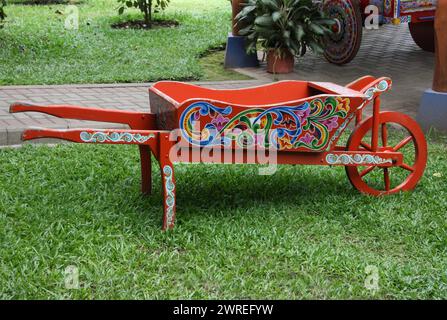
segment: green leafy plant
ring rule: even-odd
[[[171,0],[117,0],[122,5],[118,9],[118,14],[123,14],[125,8],[133,8],[131,7],[138,8],[144,15],[144,20],[147,28],[151,28],[153,19],[153,12],[157,12],[166,8]]]
[[[6,14],[4,10],[4,8],[6,5],[6,0],[0,0],[0,23],[6,18]]]
[[[282,55],[289,52],[296,56],[301,56],[305,54],[308,47],[318,53],[323,53],[324,37],[332,32],[330,28],[336,22],[332,19],[326,18],[318,5],[311,0],[248,0],[243,4],[243,8],[236,18],[238,24],[241,24],[240,34],[247,37],[247,51],[252,52],[256,51],[258,42],[264,50],[275,50],[277,55]]]

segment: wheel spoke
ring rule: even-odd
[[[362,177],[362,178],[369,173],[374,170],[375,166],[369,166],[360,173],[360,177]]]
[[[406,145],[411,141],[413,140],[413,137],[411,136],[409,136],[407,137],[398,143],[393,149],[395,151],[397,151]]]
[[[402,168],[408,171],[413,172],[415,171],[415,168],[408,165],[408,164],[403,163],[399,166]]]
[[[385,190],[388,191],[391,189],[390,186],[390,177],[388,168],[384,168],[383,171],[384,169],[384,178],[385,186]]]
[[[382,142],[382,146],[385,147],[387,146],[388,142],[388,132],[386,123],[383,123],[381,127]]]
[[[360,145],[364,148],[369,151],[371,151],[371,145],[363,141],[361,141]]]

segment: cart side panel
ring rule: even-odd
[[[200,147],[223,146],[238,148],[256,147],[268,149],[272,148],[283,151],[319,152],[331,147],[346,127],[364,101],[362,97],[353,97],[326,95],[322,95],[275,106],[257,107],[249,107],[232,105],[210,100],[194,100],[186,102],[178,107],[178,126],[181,130],[182,137],[191,145]]]
[[[172,130],[178,128],[177,114],[176,103],[173,101],[171,101],[162,95],[153,90],[149,90],[149,95],[151,112],[157,115],[157,128],[160,130]]]

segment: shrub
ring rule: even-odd
[[[157,12],[160,10],[164,10],[169,4],[170,0],[117,0],[121,5],[118,10],[119,14],[123,13],[126,7],[131,8],[131,7],[138,8],[144,15],[144,20],[147,28],[151,28],[153,19],[152,14],[153,12]]]
[[[240,30],[240,34],[247,36],[248,51],[252,52],[256,50],[256,46],[259,41],[264,50],[274,49],[278,55],[282,55],[286,50],[295,55],[304,55],[308,46],[315,52],[320,53],[323,51],[323,40],[325,35],[331,33],[329,26],[335,23],[335,20],[325,18],[318,5],[311,0],[247,0],[237,18],[238,23],[245,27]]]

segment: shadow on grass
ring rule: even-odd
[[[257,174],[257,166],[249,165],[208,165],[200,164],[188,165],[176,164],[177,208],[177,219],[200,217],[229,217],[246,213],[255,214],[261,214],[264,218],[270,215],[277,215],[278,211],[294,211],[316,213],[309,211],[319,203],[327,203],[333,201],[343,206],[343,201],[351,202],[353,198],[364,197],[368,201],[375,200],[357,192],[350,184],[347,178],[340,179],[344,174],[344,168],[322,168],[298,166],[280,166],[276,174],[269,176],[261,176]],[[138,202],[142,211],[149,214],[152,222],[160,223],[162,212],[162,194],[160,173],[157,168],[153,173],[153,194],[148,196],[140,195]],[[109,186],[111,190],[121,188],[119,181],[109,181],[113,184]],[[133,182],[138,184],[139,180],[135,178]],[[328,170],[335,170],[335,172],[328,172]]]

